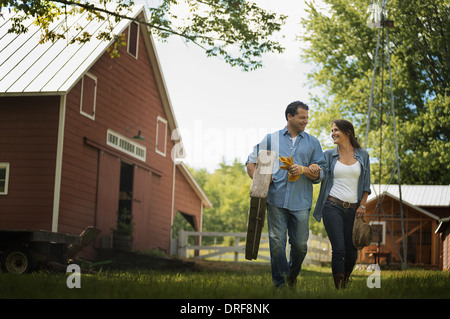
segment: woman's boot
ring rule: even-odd
[[[343,285],[344,283],[344,288],[347,287],[350,280],[350,277],[351,273],[345,273],[344,276]]]
[[[334,284],[335,282],[335,288],[338,290],[345,287],[344,277],[345,277],[344,273],[337,273],[333,274]]]

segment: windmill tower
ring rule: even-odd
[[[402,197],[401,186],[400,161],[398,151],[398,147],[394,101],[392,82],[391,63],[389,49],[389,38],[388,29],[394,27],[394,21],[387,19],[387,12],[386,8],[387,0],[373,0],[368,8],[369,16],[367,20],[367,25],[371,28],[378,29],[378,35],[374,63],[374,67],[371,86],[367,118],[366,130],[364,146],[367,149],[369,134],[371,113],[372,113],[374,89],[377,69],[379,63],[388,63],[389,76],[390,102],[393,121],[393,125],[395,148],[395,158],[397,175],[397,179],[399,190],[400,209],[402,234],[402,252],[401,254],[396,246],[396,248],[402,262],[404,271],[406,269],[406,246],[404,224],[404,217]],[[380,134],[382,134],[381,126],[383,125],[382,117],[383,113],[383,103],[380,103]],[[380,136],[380,180],[381,178],[381,156],[382,136]],[[378,195],[378,206],[382,211],[382,206],[380,201],[380,197]],[[387,53],[379,56],[380,46],[382,46],[382,51]],[[385,218],[387,223],[387,218],[383,212]],[[388,223],[389,230],[392,234]],[[384,81],[382,81],[382,85],[384,85]]]

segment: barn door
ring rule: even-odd
[[[118,158],[107,153],[99,151],[99,170],[98,174],[97,203],[96,223],[95,227],[102,231],[96,240],[96,247],[101,248],[112,248],[112,233],[111,229],[116,228],[118,212],[118,199],[120,180],[120,171],[121,163]]]
[[[152,247],[152,234],[150,230],[151,225],[150,214],[150,207],[151,203],[150,200],[152,177],[148,171],[142,168],[135,166],[134,171],[134,187],[132,208],[133,212],[134,231],[133,236],[133,249],[141,251],[149,251]]]

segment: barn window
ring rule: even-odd
[[[80,113],[85,116],[95,121],[96,96],[97,88],[97,78],[93,75],[88,73],[83,76],[82,81],[81,89],[80,108]]]
[[[9,173],[9,163],[0,163],[0,195],[7,195],[8,193]]]
[[[167,120],[163,119],[163,118],[158,116],[157,121],[156,142],[156,152],[162,156],[166,156],[167,128]]]
[[[107,145],[112,147],[133,157],[145,162],[146,160],[146,147],[143,146],[117,133],[111,130],[107,130]]]
[[[134,22],[132,22],[129,27],[128,32],[128,42],[127,49],[128,53],[137,59],[138,57],[138,52],[139,32],[139,27],[138,23]]]

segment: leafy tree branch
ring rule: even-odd
[[[285,49],[276,41],[270,40],[273,34],[280,31],[286,17],[263,10],[252,2],[241,0],[187,0],[183,1],[167,0],[161,0],[159,5],[155,7],[147,7],[148,13],[148,21],[129,16],[135,2],[126,0],[115,1],[111,0],[86,1],[78,0],[66,0],[44,1],[38,0],[2,0],[0,7],[6,7],[20,13],[11,18],[13,23],[10,32],[25,33],[29,30],[25,21],[30,18],[42,29],[42,42],[66,38],[67,28],[55,28],[53,23],[81,11],[89,13],[89,19],[108,20],[108,27],[96,37],[103,40],[120,39],[119,36],[113,33],[113,24],[124,18],[148,26],[150,30],[164,41],[171,36],[178,36],[203,48],[207,56],[219,56],[231,65],[240,67],[245,71],[257,69],[262,66],[261,58],[264,53],[271,52],[282,53]],[[85,31],[80,36],[68,40],[72,42],[82,42],[89,41],[93,35]],[[181,7],[188,13],[182,18],[177,13]]]

